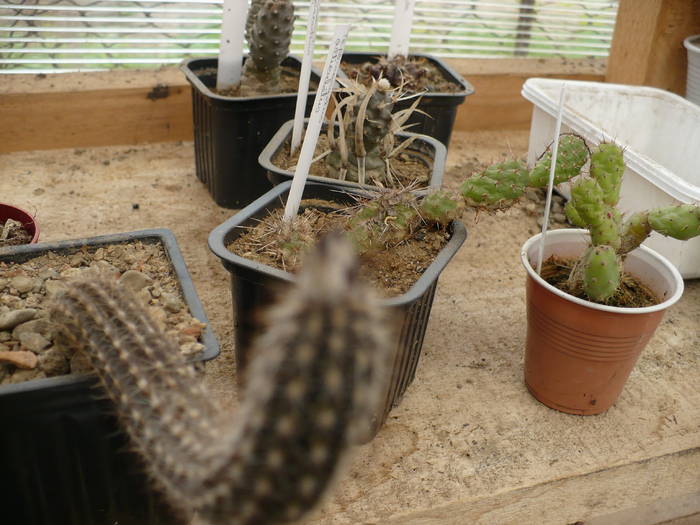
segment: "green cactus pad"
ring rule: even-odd
[[[587,296],[592,300],[598,302],[604,302],[614,295],[620,283],[621,277],[621,259],[617,254],[615,249],[609,246],[595,246],[589,248],[583,257],[583,289]]]
[[[557,155],[557,160],[554,177],[554,184],[558,184],[569,180],[579,174],[588,159],[589,152],[585,142],[582,138],[575,135],[562,135],[559,139],[559,143]],[[551,166],[551,147],[538,161],[529,175],[529,185],[535,187],[547,187],[548,183]]]
[[[460,192],[466,203],[472,206],[493,209],[499,209],[511,204],[516,199],[523,195],[528,179],[528,171],[522,162],[514,160],[493,165],[480,174],[469,178],[461,185]]]
[[[575,226],[586,229],[587,225],[580,216],[573,202],[574,201],[568,201],[564,207],[564,211],[569,221]]]
[[[666,236],[681,240],[687,240],[700,235],[700,208],[692,205],[678,205],[676,206],[670,206],[649,211],[649,223],[652,229]]]
[[[461,214],[461,204],[458,200],[451,198],[447,192],[443,191],[438,191],[427,196],[420,202],[419,212],[426,221],[438,223],[444,226],[448,224],[455,219]]]
[[[651,231],[651,227],[648,220],[648,212],[636,212],[626,221],[622,229],[621,244],[619,251],[620,254],[625,254],[637,248],[649,235]]]
[[[604,143],[599,146],[597,150],[591,154],[591,167],[590,171],[591,175],[598,183],[603,191],[603,199],[606,204],[614,206],[618,203],[622,178],[625,168],[622,148],[612,143]]]

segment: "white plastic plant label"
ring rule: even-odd
[[[299,82],[291,144],[291,153],[294,153],[301,143],[304,115],[306,107],[312,62],[313,58],[318,21],[320,0],[311,0],[304,51],[300,73]]]
[[[248,8],[247,0],[224,0],[217,74],[217,81],[216,86],[217,90],[228,89],[237,86],[240,82],[242,66],[244,31]]]
[[[342,57],[350,26],[346,25],[336,26],[325,63],[322,75],[309,120],[294,176],[285,208],[284,221],[289,223],[297,215],[304,187],[330,98],[333,92],[336,77]]]
[[[416,0],[395,0],[395,6],[391,37],[388,53],[388,58],[392,58],[398,55],[409,56],[410,37],[412,26],[413,17]]]

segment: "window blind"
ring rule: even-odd
[[[154,67],[179,63],[184,57],[216,55],[218,47],[222,0],[4,0],[0,0],[0,73],[40,73]],[[525,0],[417,0],[411,36],[411,51],[453,58],[542,57],[562,56],[575,58],[607,56],[612,38],[618,1],[600,0],[572,1]],[[388,46],[393,14],[393,0],[322,0],[316,48],[318,57],[325,54],[335,23],[351,23],[352,27],[346,49],[385,52]],[[309,6],[308,1],[296,1],[296,19],[291,52],[302,54]]]

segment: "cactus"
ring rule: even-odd
[[[622,264],[620,258],[615,249],[610,246],[601,245],[589,247],[582,258],[583,278],[583,289],[587,296],[591,299],[598,302],[604,302],[611,298],[615,293],[620,285]]]
[[[569,180],[579,174],[581,169],[588,159],[589,151],[584,140],[580,136],[569,134],[560,136],[559,141],[554,178],[554,184],[559,184]],[[530,174],[529,185],[533,187],[547,187],[549,180],[551,165],[551,161],[552,151],[550,146],[547,150],[536,163]]]
[[[623,262],[626,254],[635,249],[648,237],[652,230],[677,239],[684,240],[700,235],[700,207],[689,205],[675,205],[648,211],[636,212],[623,222],[621,214],[617,208],[624,169],[623,150],[614,144],[604,142],[591,155],[590,177],[577,180],[571,188],[571,199],[565,207],[566,215],[573,224],[590,230],[591,246],[575,265],[569,280],[569,289],[575,289],[580,286],[591,300],[604,303],[613,297],[620,286]]]
[[[288,55],[293,30],[294,18],[294,8],[292,0],[267,0],[263,1],[255,0],[251,6],[246,24],[246,37],[250,48],[249,57],[244,66],[242,84],[246,89],[255,90],[259,92],[268,92],[277,89],[280,81],[280,64]]]
[[[519,161],[509,161],[490,166],[480,174],[467,179],[460,188],[460,193],[468,205],[490,209],[498,209],[508,206],[516,199],[523,195],[528,182],[529,174],[524,164]]]
[[[330,124],[337,118],[339,125],[340,136],[335,138],[335,130],[333,126],[327,127],[331,151],[326,158],[326,164],[332,177],[341,180],[346,180],[365,184],[369,178],[386,186],[393,186],[388,161],[393,145],[393,135],[397,129],[392,112],[397,95],[387,80],[381,80],[372,83],[368,88],[359,84],[349,83],[346,89],[348,96],[339,103]]]
[[[143,457],[151,477],[175,507],[186,513],[196,510],[201,517],[214,524],[272,523],[297,519],[316,503],[336,471],[337,461],[349,444],[365,438],[383,390],[387,358],[387,337],[377,301],[358,278],[356,261],[348,242],[332,236],[321,243],[298,278],[298,284],[269,314],[269,331],[258,341],[241,406],[235,415],[226,413],[213,403],[193,369],[158,328],[137,300],[108,281],[78,281],[56,300],[51,313],[75,347],[86,352],[136,449]]]

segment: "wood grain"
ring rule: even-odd
[[[688,36],[700,33],[700,0],[620,0],[606,78],[607,82],[636,85],[643,85],[661,88],[683,95],[685,91],[687,64],[687,54],[682,41]]]

